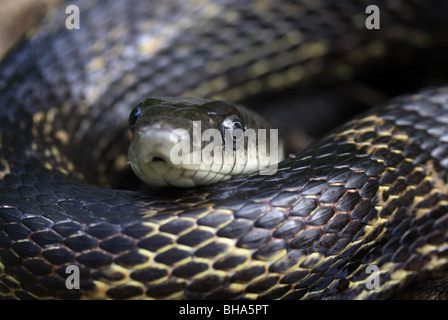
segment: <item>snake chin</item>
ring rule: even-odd
[[[171,186],[183,188],[193,187],[200,185],[208,184],[225,179],[225,175],[216,172],[209,167],[204,169],[202,164],[193,164],[177,163],[171,153],[176,145],[170,137],[172,133],[168,130],[152,129],[154,130],[146,130],[143,134],[135,135],[128,151],[129,162],[133,171],[143,182],[152,187],[171,187]]]

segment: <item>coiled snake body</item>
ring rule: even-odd
[[[281,163],[275,176],[254,175],[199,189],[160,191],[130,191],[103,186],[116,185],[126,164],[128,114],[133,105],[144,96],[186,95],[225,98],[234,102],[259,93],[318,79],[322,73],[332,78],[347,78],[361,64],[399,46],[427,47],[444,41],[446,3],[379,1],[382,30],[365,29],[365,8],[376,1],[283,1],[204,1],[103,1],[74,3],[80,8],[80,30],[65,28],[65,5],[56,8],[55,14],[5,58],[0,68],[0,296],[24,299],[33,298],[156,298],[167,299],[190,298],[266,298],[388,298],[414,280],[442,274],[447,269],[448,187],[448,87],[430,89],[391,101],[340,127],[305,151]],[[67,267],[74,265],[80,269],[80,289],[66,289]],[[369,266],[376,270],[377,286],[369,287]]]

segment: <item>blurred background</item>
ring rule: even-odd
[[[0,0],[0,57],[3,57],[8,50],[36,21],[44,16],[53,6],[61,0]]]

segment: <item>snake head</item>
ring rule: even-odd
[[[247,174],[265,167],[266,159],[270,161],[267,156],[266,152],[259,152],[263,146],[256,140],[255,129],[262,129],[271,128],[270,124],[261,118],[250,113],[245,109],[223,101],[211,101],[202,99],[179,97],[177,98],[152,98],[142,101],[133,108],[129,118],[129,122],[133,136],[128,152],[129,162],[133,170],[139,178],[149,185],[158,187],[165,186],[190,187],[209,184]],[[280,160],[277,156],[275,164]]]

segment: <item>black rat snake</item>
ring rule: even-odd
[[[340,127],[310,148],[282,162],[275,175],[261,176],[256,174],[199,189],[129,191],[109,186],[122,186],[128,172],[126,153],[129,136],[126,120],[133,105],[144,96],[186,95],[225,98],[234,102],[257,94],[325,79],[349,79],[361,65],[391,54],[407,60],[407,48],[443,47],[446,42],[446,1],[167,1],[74,1],[80,9],[80,29],[66,29],[66,4],[57,7],[47,21],[34,30],[3,60],[0,69],[0,296],[23,299],[38,298],[160,298],[285,299],[340,298],[389,298],[413,281],[435,276],[443,277],[447,267],[448,189],[448,87],[430,89],[396,99]],[[374,4],[380,9],[381,30],[367,30],[365,7]],[[80,288],[67,289],[68,266],[78,267]]]

